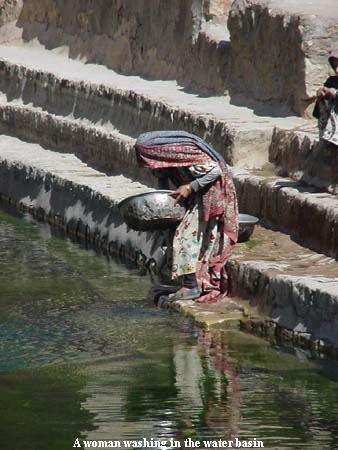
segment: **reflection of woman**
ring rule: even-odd
[[[330,76],[325,82],[323,87],[319,88],[317,92],[317,100],[313,114],[318,120],[319,136],[328,142],[338,145],[338,99],[337,95],[338,85],[338,54],[331,54],[328,59],[331,66],[335,73],[335,76]]]
[[[138,161],[141,166],[156,170],[161,180],[163,189],[163,178],[169,178],[176,188],[176,202],[186,198],[187,211],[182,221],[176,230],[173,242],[173,252],[172,279],[183,278],[183,285],[172,298],[173,300],[196,299],[201,302],[214,302],[223,297],[228,291],[228,281],[225,265],[237,240],[238,230],[238,215],[236,193],[228,168],[220,155],[200,138],[184,131],[160,131],[145,133],[139,136],[136,143],[136,150]]]

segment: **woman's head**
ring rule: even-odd
[[[330,64],[330,65],[334,71],[336,76],[338,76],[338,53],[331,53],[328,59]]]

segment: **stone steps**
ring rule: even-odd
[[[333,342],[338,343],[338,261],[314,252],[301,246],[292,240],[288,235],[265,228],[257,226],[249,242],[237,244],[230,262],[230,272],[235,282],[235,293],[239,296],[250,299],[251,306],[257,306],[259,310],[273,319],[275,323],[299,333],[310,333],[315,340],[322,339]]]
[[[269,151],[269,159],[277,168],[278,173],[282,176],[288,176],[293,179],[325,191],[338,194],[338,154],[337,147],[319,141],[317,129],[309,126],[304,129],[296,130],[285,130],[276,128],[273,134],[272,140]]]
[[[338,201],[336,196],[326,192],[320,192],[312,187],[306,187],[291,179],[278,177],[272,174],[268,175],[260,175],[259,172],[238,170],[234,169],[234,178],[239,201],[239,207],[241,211],[262,218],[268,224],[278,230],[288,233],[301,244],[309,247],[318,252],[324,253],[335,258],[338,258]]]
[[[158,129],[182,129],[195,133],[210,142],[225,158],[230,165],[238,164],[247,167],[260,167],[268,161],[268,148],[270,144],[274,126],[278,126],[288,129],[306,124],[303,119],[293,116],[281,118],[257,115],[250,108],[231,105],[229,97],[200,97],[186,92],[174,81],[147,81],[135,76],[131,77],[120,75],[102,66],[81,63],[39,48],[0,46],[0,89],[7,97],[8,101],[19,99],[54,114],[85,118],[94,123],[99,123],[116,128],[122,133],[134,137],[144,131]]]
[[[98,248],[112,254],[119,254],[124,248],[128,248],[128,254],[123,255],[128,259],[129,253],[133,255],[131,259],[135,259],[138,253],[142,256],[142,260],[148,262],[156,260],[159,265],[163,262],[163,249],[164,233],[143,233],[129,230],[119,215],[118,204],[121,200],[129,196],[148,191],[153,189],[122,175],[109,176],[87,165],[74,155],[70,153],[61,153],[42,148],[40,145],[26,142],[10,136],[0,135],[0,198],[28,211],[68,232],[69,234],[90,242]]]
[[[70,152],[76,154],[82,161],[107,173],[120,174],[149,184],[154,184],[149,171],[138,169],[133,148],[134,139],[106,126],[92,124],[86,119],[59,116],[45,112],[40,108],[24,105],[19,101],[0,103],[0,131],[30,142],[35,142],[47,148],[61,152]],[[277,177],[272,174],[266,175],[234,168],[234,175],[241,211],[262,218],[270,225],[291,234],[300,242],[318,251],[334,257],[338,257],[338,203],[336,197],[328,193],[319,192],[314,188],[305,187],[290,179]]]
[[[107,253],[121,254],[134,261],[140,259],[143,264],[158,272],[162,267],[167,235],[163,232],[145,233],[128,230],[118,214],[117,203],[127,196],[150,190],[145,185],[120,175],[109,176],[88,166],[71,153],[62,153],[45,149],[38,145],[25,142],[3,134],[0,138],[0,190],[2,198],[28,210],[83,240],[88,240]],[[285,234],[257,226],[252,239],[248,242],[237,245],[229,266],[235,283],[235,292],[243,297],[252,299],[279,324],[303,332],[312,333],[315,339],[324,339],[338,346],[337,324],[338,292],[338,261],[313,252],[295,243]],[[321,321],[327,310],[331,316],[325,321]]]
[[[230,41],[220,33],[221,27],[208,30],[203,1],[168,2],[168,8],[150,23],[149,11],[158,11],[157,2],[129,2],[129,8],[116,12],[113,7],[101,15],[105,3],[79,2],[51,11],[49,3],[30,0],[18,6],[17,23],[7,24],[0,29],[0,42],[17,40],[22,45],[17,47],[0,45],[0,131],[11,136],[0,136],[0,193],[2,197],[26,208],[81,239],[89,240],[108,253],[120,253],[132,260],[139,258],[149,268],[159,271],[162,264],[166,242],[166,233],[140,233],[128,230],[119,215],[116,203],[123,198],[149,189],[155,185],[148,172],[137,168],[133,148],[134,140],[140,132],[158,129],[183,129],[197,134],[212,144],[233,168],[241,211],[258,216],[267,228],[258,226],[249,243],[238,244],[229,265],[238,295],[251,299],[276,322],[285,327],[338,345],[337,322],[338,258],[338,201],[333,194],[337,192],[337,155],[331,150],[322,148],[316,143],[314,123],[291,115],[289,108],[302,114],[308,111],[308,99],[321,82],[328,42],[322,38],[324,32],[336,43],[336,28],[328,29],[334,18],[322,17],[323,10],[316,7],[318,15],[304,16],[314,7],[309,0],[301,0],[295,9],[292,1],[280,12],[280,2],[273,0],[269,8],[260,0],[233,2],[229,16]],[[67,52],[72,57],[107,65],[125,73],[121,75],[97,64],[89,64],[60,55]],[[184,88],[175,81],[147,80],[130,74],[140,74],[154,78],[179,79]],[[229,11],[231,2],[222,2],[223,14]],[[36,41],[56,50],[48,51],[38,46]],[[206,96],[211,92],[222,93],[219,97]],[[290,15],[284,10],[292,6],[294,15]],[[229,89],[230,96],[224,96],[225,89]],[[334,0],[325,0],[331,7]]]
[[[73,153],[89,165],[99,168],[105,172],[119,174],[140,179],[148,175],[137,167],[134,149],[134,139],[120,133],[111,127],[96,125],[84,119],[76,119],[69,117],[57,116],[30,105],[26,106],[17,101],[9,103],[0,101],[0,131],[26,141],[39,144],[46,148],[60,152]]]
[[[239,165],[260,166],[267,160],[267,144],[271,139],[274,124],[293,125],[305,129],[309,123],[299,118],[271,118],[257,116],[251,111],[229,105],[224,97],[212,98],[202,98],[182,92],[175,82],[147,81],[138,78],[119,75],[103,67],[83,64],[41,49],[24,47],[20,48],[1,46],[0,51],[0,117],[0,131],[60,152],[72,152],[88,164],[107,173],[124,175],[150,184],[154,183],[148,172],[140,170],[137,166],[133,149],[134,139],[139,132],[150,129],[179,128],[194,132],[209,140],[229,160],[237,160],[235,176],[241,211],[258,216],[277,229],[290,233],[300,242],[318,251],[334,257],[338,254],[337,200],[333,197],[301,186],[289,179],[237,170]]]

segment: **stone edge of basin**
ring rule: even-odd
[[[154,273],[160,273],[164,255],[163,246],[165,242],[162,233],[152,233],[146,236],[144,232],[129,232],[119,216],[116,202],[86,186],[82,186],[35,168],[27,167],[21,164],[0,161],[0,200],[11,204],[14,208],[29,211],[32,215],[65,231],[69,236],[89,243],[97,250],[110,255],[117,255],[126,261],[130,261]],[[227,299],[215,305],[199,305],[193,302],[183,304],[181,302],[171,305],[171,309],[193,320],[196,325],[205,328],[221,327],[226,328],[238,328],[269,337],[273,336],[291,343],[332,356],[338,357],[338,338],[333,342],[321,338],[320,333],[325,334],[334,324],[329,324],[328,330],[306,330],[298,331],[290,329],[285,322],[269,317],[272,311],[267,309],[272,298],[265,298],[264,316],[258,318],[251,315],[245,307],[241,307],[234,299]],[[232,259],[230,263],[230,269],[235,280],[241,284],[237,294],[247,298],[253,297],[246,285],[241,282],[240,278],[250,279],[251,273],[256,268]],[[338,303],[337,299],[333,294],[329,301],[334,309]],[[267,287],[271,281],[260,273],[260,277]],[[282,283],[285,277],[280,277]]]

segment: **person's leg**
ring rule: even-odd
[[[198,286],[195,272],[190,274],[187,274],[183,276],[183,287],[190,289],[197,288]]]

